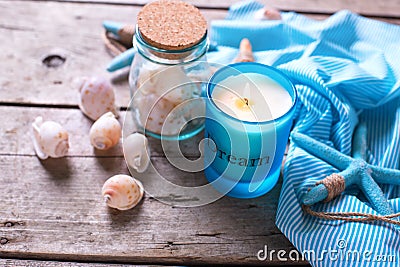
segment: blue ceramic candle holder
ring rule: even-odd
[[[293,120],[297,98],[297,94],[294,85],[283,73],[276,69],[262,64],[250,62],[232,64],[218,70],[209,81],[206,92],[206,107],[205,138],[209,138],[205,141],[204,151],[205,162],[209,163],[205,170],[206,178],[218,191],[232,197],[243,198],[252,198],[260,196],[271,190],[276,184],[280,174],[280,169]],[[289,93],[291,100],[291,106],[285,114],[275,119],[263,121],[243,121],[226,113],[217,105],[212,96],[214,90],[219,83],[229,77],[249,73],[254,73],[264,75],[280,85]],[[270,112],[267,105],[264,112]]]

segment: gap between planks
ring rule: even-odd
[[[70,147],[68,157],[123,157],[122,141],[119,142],[117,146],[105,151],[96,150],[91,146],[89,138],[89,131],[93,121],[88,118],[78,109],[51,108],[16,106],[0,106],[0,116],[7,119],[2,122],[2,126],[0,130],[0,154],[4,155],[35,156],[32,140],[32,134],[31,124],[37,116],[42,116],[45,121],[52,120],[61,124],[69,133]],[[148,138],[152,158],[159,157],[163,157],[167,154],[173,157],[178,156],[172,142],[165,142],[163,147],[161,141],[150,137]],[[198,158],[200,154],[198,147],[200,140],[204,138],[202,132],[192,138],[178,142],[184,156],[190,159]],[[121,111],[119,121],[121,125],[125,125],[124,120],[129,113]],[[127,126],[125,129],[129,134],[134,131]]]
[[[400,5],[398,1],[394,0],[386,0],[378,2],[371,0],[365,0],[361,2],[357,1],[348,1],[342,0],[336,1],[314,0],[304,0],[300,1],[296,0],[259,0],[257,1],[266,5],[277,8],[283,11],[292,11],[303,14],[330,15],[340,10],[347,9],[365,16],[377,18],[399,19],[400,17],[398,10]],[[154,0],[35,0],[38,2],[57,2],[90,4],[109,5],[132,6],[140,7]],[[201,0],[185,0],[202,9],[226,10],[233,4],[241,1],[237,0],[223,0],[219,1]],[[31,0],[21,0],[24,1],[33,1]]]
[[[140,7],[127,8],[115,5],[98,5],[65,3],[49,1],[0,1],[1,8],[6,11],[0,18],[0,24],[9,25],[5,27],[0,27],[0,34],[10,35],[14,38],[5,38],[0,45],[1,54],[0,59],[3,63],[0,67],[0,72],[4,74],[0,78],[0,104],[5,105],[45,107],[76,108],[78,102],[77,89],[72,87],[74,78],[91,75],[100,75],[111,79],[116,90],[117,105],[126,109],[130,99],[129,86],[127,80],[128,69],[112,74],[106,72],[105,67],[112,58],[106,51],[101,37],[102,27],[100,23],[104,20],[116,20],[126,23],[134,23],[134,19],[139,11]],[[60,67],[51,69],[44,66],[41,62],[43,56],[60,53],[66,56],[66,62]],[[225,18],[226,10],[214,10],[210,9],[202,11],[208,21]],[[315,19],[325,19],[327,15],[308,15]],[[32,30],[22,32],[15,30],[21,28],[32,28]],[[383,19],[389,22],[400,23],[400,19],[395,20]],[[80,29],[80,34],[76,35],[76,29]],[[33,20],[35,28],[31,27]]]
[[[0,167],[5,173],[0,178],[1,186],[0,190],[3,200],[0,204],[0,238],[4,241],[0,246],[0,257],[10,257],[73,261],[142,263],[146,262],[172,264],[224,264],[232,262],[255,265],[266,264],[257,260],[256,253],[266,245],[271,249],[290,251],[293,247],[275,225],[274,221],[281,185],[281,180],[271,192],[256,199],[236,199],[225,197],[208,205],[194,208],[176,208],[166,205],[147,195],[141,203],[134,209],[123,212],[107,208],[101,201],[101,188],[106,178],[116,173],[127,172],[123,160],[97,159],[93,158],[77,159],[51,159],[42,163],[35,158],[16,157],[12,160],[0,156]],[[205,180],[203,173],[181,175],[174,171],[165,170],[163,174],[172,176],[172,181],[187,186],[193,186]],[[155,164],[166,165],[165,160],[161,159]],[[157,197],[162,197],[163,192],[159,192]],[[268,263],[277,263],[276,259]]]

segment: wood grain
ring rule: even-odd
[[[176,208],[163,204],[147,195],[137,208],[123,212],[109,209],[102,202],[100,193],[102,185],[106,178],[117,173],[126,173],[126,168],[122,158],[74,158],[52,159],[42,162],[31,156],[0,156],[0,164],[3,174],[0,178],[2,201],[0,205],[0,258],[7,257],[48,260],[130,263],[137,264],[146,262],[176,264],[217,264],[239,262],[243,264],[262,265],[274,263],[257,261],[256,253],[266,245],[271,249],[281,249],[289,250],[293,247],[274,225],[275,214],[280,188],[280,184],[270,193],[258,199],[240,200],[226,197],[214,203],[196,208]],[[164,158],[155,158],[154,162],[161,170],[167,164]],[[204,180],[203,173],[192,174],[196,180]],[[174,179],[186,180],[187,176],[177,176],[175,172]]]
[[[70,146],[68,156],[95,156],[99,157],[108,156],[123,156],[122,145],[122,140],[117,146],[106,151],[96,150],[90,145],[89,132],[90,128],[93,122],[81,113],[80,109],[56,108],[24,107],[6,106],[0,106],[0,117],[5,118],[2,123],[0,130],[0,154],[7,155],[36,155],[33,148],[31,124],[37,116],[42,116],[45,121],[50,120],[58,122],[68,131]],[[190,157],[198,157],[200,154],[198,148],[198,143],[204,137],[202,132],[195,137],[188,140],[180,141],[179,144],[184,155]],[[172,155],[176,155],[175,151],[166,146],[163,148],[160,141],[153,138],[149,137],[150,150],[152,156],[164,156],[164,151]],[[124,125],[126,112],[121,112],[119,120],[121,125]],[[172,142],[165,142],[168,144]]]
[[[5,36],[0,44],[0,61],[5,63],[0,65],[0,104],[8,104],[49,106],[78,107],[77,90],[73,85],[74,79],[84,76],[97,75],[104,76],[112,80],[116,90],[117,105],[125,107],[129,104],[130,97],[129,88],[127,81],[127,69],[110,75],[104,69],[112,58],[106,51],[101,37],[103,20],[113,20],[125,23],[134,23],[141,6],[117,5],[64,3],[48,1],[44,2],[20,1],[0,1],[0,7],[2,14],[0,18],[0,36]],[[52,55],[58,55],[65,58],[65,62],[57,67],[48,67],[42,63],[43,59]],[[208,20],[221,19],[226,15],[226,10],[201,10]],[[400,23],[400,19],[386,19],[387,22]],[[325,18],[327,15],[313,15],[312,17],[319,19]],[[217,1],[208,1],[207,4],[220,3]],[[328,3],[336,3],[336,1],[322,1]]]
[[[112,58],[106,51],[101,35],[103,30],[102,25],[103,20],[112,20],[124,23],[135,23],[137,14],[141,8],[133,6],[100,5],[48,2],[0,1],[0,36],[4,36],[0,45],[0,61],[8,64],[0,64],[0,103],[20,103],[42,105],[59,105],[76,107],[78,103],[77,90],[73,85],[75,79],[83,76],[100,75],[112,79],[116,92],[117,105],[126,107],[131,99],[127,79],[127,70],[112,74],[107,73],[105,69]],[[42,63],[43,59],[52,55],[58,55],[64,58],[65,62],[57,67],[48,67]],[[208,20],[225,17],[225,11],[205,10],[204,14]]]
[[[94,263],[71,262],[61,261],[51,261],[29,260],[7,259],[0,259],[0,266],[7,267],[61,267],[59,266],[66,267],[130,267],[143,266],[145,265],[117,264]],[[159,267],[156,265],[146,265],[145,266],[152,267]]]
[[[364,1],[351,0],[326,1],[322,0],[304,0],[300,1],[296,0],[258,0],[260,3],[286,11],[295,11],[303,13],[309,13],[330,14],[342,9],[346,9],[365,15],[377,17],[387,17],[400,18],[399,8],[400,2],[397,0],[387,0],[383,1],[363,0]],[[240,0],[222,0],[218,1],[206,0],[184,0],[201,8],[226,9],[230,7],[233,3],[240,2]],[[52,0],[59,2],[96,3],[120,5],[143,5],[153,0]]]
[[[153,197],[165,197],[161,191],[152,196],[147,195],[136,209],[123,212],[110,209],[103,204],[100,193],[102,185],[107,178],[118,173],[128,173],[120,145],[110,151],[102,152],[93,150],[89,143],[88,132],[92,122],[81,114],[77,106],[77,93],[72,81],[80,76],[101,75],[113,80],[119,106],[126,107],[130,98],[126,70],[111,75],[105,72],[105,67],[112,58],[105,49],[101,36],[103,20],[112,20],[134,24],[137,13],[148,0],[89,0],[11,1],[0,1],[0,33],[2,37],[0,59],[0,115],[3,119],[0,129],[0,166],[2,173],[0,180],[0,262],[0,266],[73,266],[118,267],[124,264],[175,264],[179,265],[210,264],[270,265],[307,264],[303,261],[296,262],[258,261],[255,254],[266,245],[269,249],[290,251],[294,247],[276,227],[274,220],[278,203],[281,181],[270,193],[257,199],[241,200],[225,197],[211,204],[196,208],[174,208],[158,201]],[[333,12],[345,8],[392,23],[400,23],[399,0],[389,0],[378,2],[370,0],[359,1],[351,0],[330,1],[316,0],[263,0],[262,2],[284,10],[294,10],[316,19],[323,19]],[[33,151],[29,131],[32,120],[38,115],[60,122],[70,131],[71,148],[69,156],[61,159],[38,160]],[[194,186],[206,183],[204,173],[185,173],[172,168],[164,156],[159,141],[150,138],[152,163],[171,182],[186,186]],[[201,8],[208,21],[226,16],[226,10],[234,1],[188,0]],[[201,139],[201,135],[181,143],[186,156],[198,157],[197,143]]]

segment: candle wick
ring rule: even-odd
[[[249,100],[247,98],[243,98],[244,101],[247,106],[249,105]]]

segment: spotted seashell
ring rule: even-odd
[[[99,117],[108,112],[112,112],[115,116],[119,116],[115,104],[115,95],[114,90],[110,83],[105,79],[101,77],[92,77],[90,78],[82,78],[78,85],[79,95],[79,106],[82,112],[92,120],[97,120]]]
[[[147,130],[160,135],[165,120],[167,116],[171,111],[174,107],[173,103],[155,94],[149,94],[147,95],[142,95],[138,96],[135,100],[135,107],[139,113],[139,118],[141,126]]]
[[[127,175],[120,174],[111,177],[105,182],[102,188],[102,194],[106,204],[111,208],[115,208],[121,210],[125,210],[130,209],[137,205],[143,197],[144,191],[142,183],[132,177]]]

